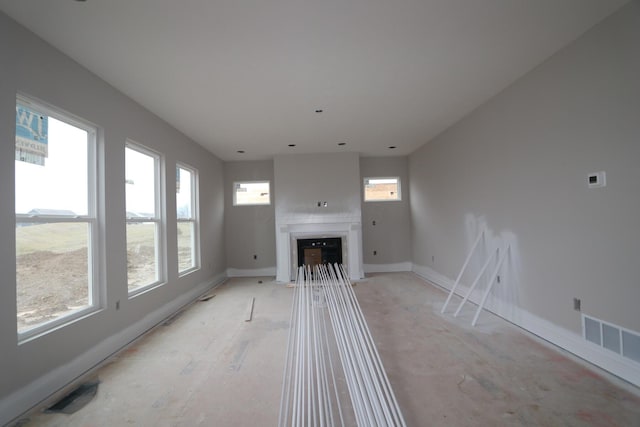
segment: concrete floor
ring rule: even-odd
[[[469,326],[473,310],[471,306],[458,319],[438,313],[447,294],[410,273],[372,274],[355,288],[408,426],[640,426],[640,390],[587,365],[484,311],[475,329]],[[97,373],[101,382],[97,395],[86,407],[71,415],[34,413],[21,425],[32,426],[272,426],[277,424],[292,289],[266,279],[231,279],[215,291],[216,296],[207,302],[198,302],[116,356]],[[244,322],[245,311],[251,297],[255,297],[253,321]]]

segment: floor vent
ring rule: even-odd
[[[583,335],[585,339],[609,350],[617,353],[636,362],[640,363],[640,334],[613,324],[583,314],[582,318],[583,322]]]
[[[91,382],[85,383],[80,385],[70,393],[56,403],[44,411],[48,413],[57,413],[72,414],[81,409],[93,399],[97,393],[100,380],[96,380]]]

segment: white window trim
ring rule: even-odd
[[[193,265],[189,268],[180,271],[179,262],[178,265],[178,270],[179,278],[201,268],[200,251],[200,236],[199,213],[199,177],[198,170],[195,168],[186,164],[178,162],[175,167],[189,171],[191,174],[191,218],[176,218],[177,223],[184,222],[192,223],[193,225],[192,245],[193,249]]]
[[[138,287],[132,290],[128,290],[128,277],[127,281],[128,297],[132,298],[155,288],[165,284],[167,279],[166,262],[166,241],[165,202],[164,196],[166,193],[165,189],[164,170],[164,156],[160,153],[130,139],[126,139],[125,147],[153,157],[155,160],[154,164],[155,200],[155,217],[131,217],[126,215],[126,224],[152,222],[156,224],[155,228],[156,234],[156,248],[155,248],[157,280],[146,285]],[[125,247],[125,252],[127,251],[127,247]]]
[[[244,180],[240,181],[233,181],[232,193],[233,201],[233,206],[267,206],[271,205],[272,194],[271,187],[271,180]],[[237,184],[253,184],[256,183],[267,183],[269,186],[269,201],[265,203],[247,203],[239,204],[237,203],[236,190]]]
[[[100,233],[98,215],[99,210],[98,203],[100,199],[98,192],[98,136],[98,127],[94,124],[64,110],[42,101],[23,94],[17,93],[16,102],[32,108],[58,120],[86,131],[87,135],[87,215],[64,216],[56,215],[15,214],[16,223],[87,223],[88,227],[87,258],[88,270],[88,306],[23,331],[18,332],[18,344],[24,343],[104,309],[104,283],[101,279],[100,269],[102,268],[100,252],[102,239]]]
[[[372,176],[363,178],[363,201],[368,203],[369,202],[397,202],[402,201],[402,191],[401,180],[399,176]],[[372,179],[393,179],[397,180],[398,186],[397,184],[398,189],[397,194],[398,192],[398,199],[366,199],[366,189],[367,181]]]

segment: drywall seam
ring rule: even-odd
[[[271,267],[268,267],[256,269],[245,269],[227,268],[227,277],[253,277],[276,276],[276,267],[275,266]]]
[[[220,274],[205,282],[145,316],[139,321],[111,336],[69,362],[53,370],[14,392],[0,402],[0,425],[5,425],[41,403],[54,393],[90,370],[157,325],[205,292],[223,283],[226,278],[225,274]]]
[[[571,353],[623,379],[640,388],[640,365],[621,356],[585,340],[579,335],[558,326],[519,307],[506,303],[498,304],[492,302],[484,306],[487,310],[518,326]],[[413,264],[413,272],[430,283],[450,291],[454,281],[428,267]],[[464,295],[468,288],[460,284],[457,295]],[[477,295],[472,295],[469,300],[477,304]]]
[[[412,271],[412,266],[413,266],[411,262],[402,262],[398,263],[378,264],[364,264],[363,267],[365,273],[374,273],[397,272],[408,272]]]

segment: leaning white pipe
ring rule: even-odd
[[[466,303],[472,293],[495,255],[497,255],[499,251],[499,248],[496,248],[487,259],[485,263],[481,268],[476,277],[474,281],[468,290],[462,301],[460,303],[455,313],[454,312],[454,317],[457,317],[465,303]]]
[[[506,257],[510,250],[510,246],[508,244],[500,258],[488,282],[488,285],[478,306],[474,317],[472,321],[472,326],[476,325],[479,315],[483,308],[488,296],[497,277],[501,267]]]
[[[484,235],[485,231],[484,226],[480,233],[472,246],[470,251],[458,275],[442,308],[440,312],[444,314],[445,310],[451,299],[461,279],[463,274],[467,267],[474,253],[476,248]]]

